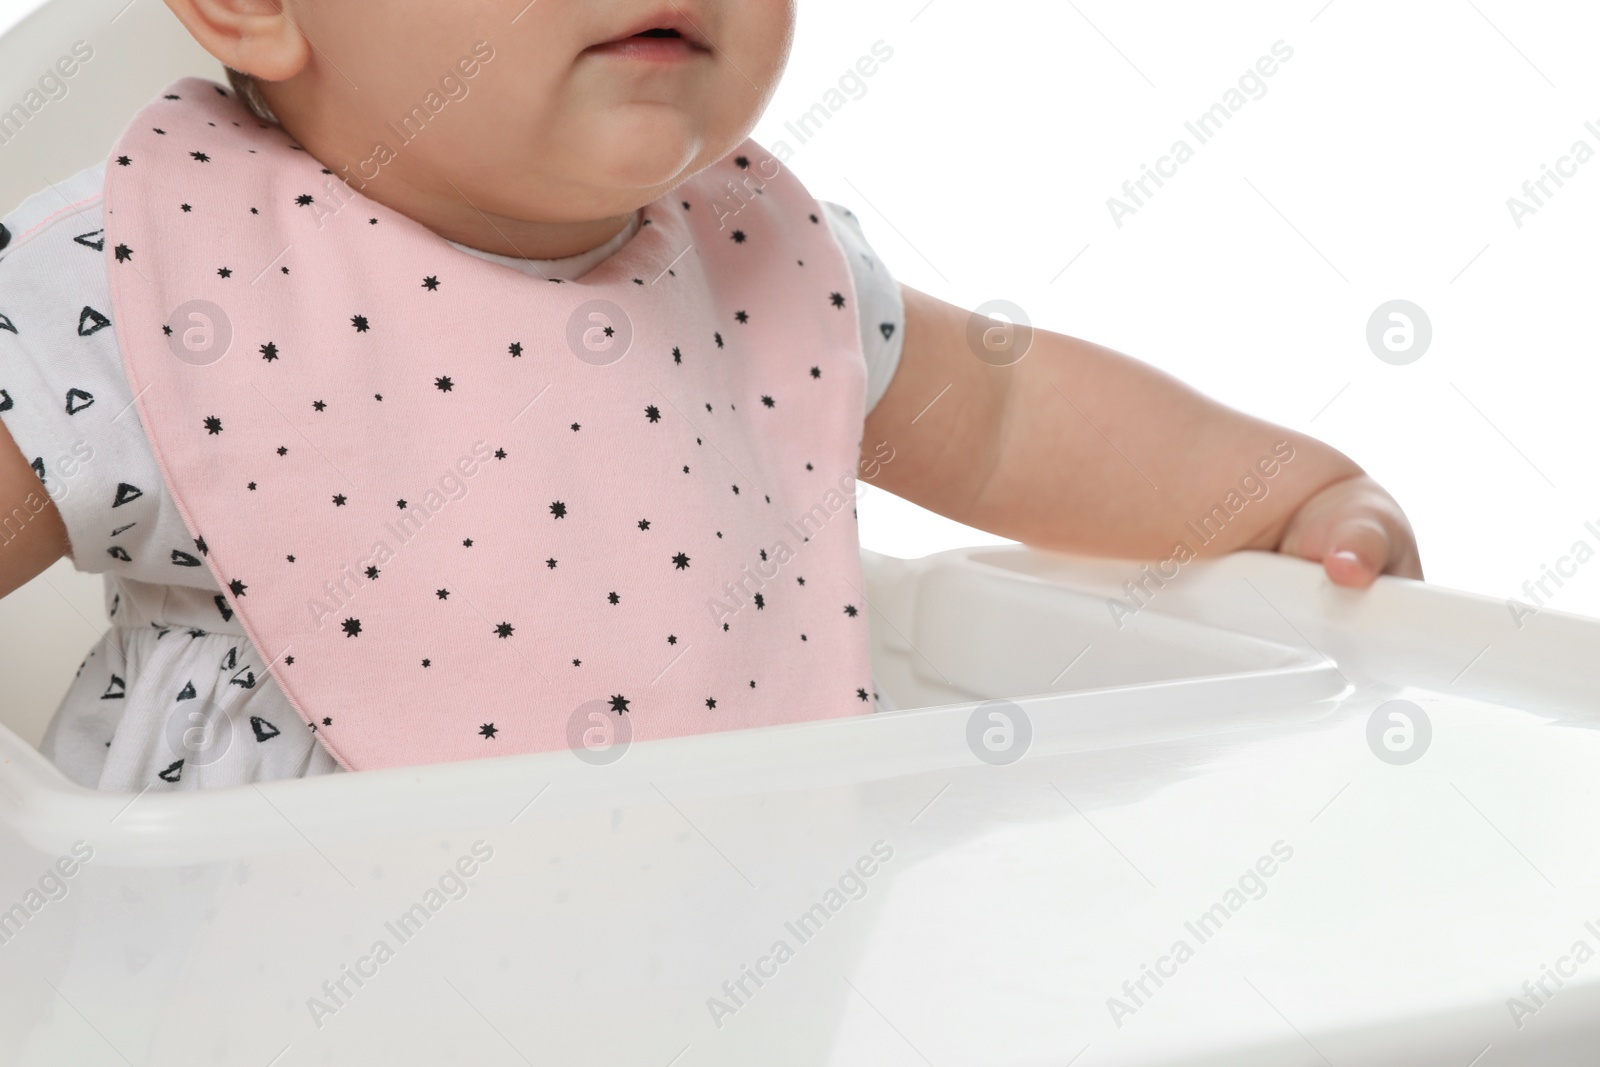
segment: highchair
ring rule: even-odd
[[[628,745],[613,737],[583,749],[172,794],[109,794],[75,787],[34,748],[74,668],[107,623],[97,580],[59,562],[0,608],[0,1064],[322,1064],[993,1065],[1574,1064],[1595,1061],[1600,1024],[1600,924],[1598,622],[1393,578],[1360,592],[1332,587],[1317,564],[1253,551],[1156,574],[1136,564],[989,546],[908,561],[864,551],[875,670],[898,712]],[[53,0],[0,40],[0,210],[97,160],[141,104],[180,75],[223,75],[155,0]],[[63,93],[29,95],[60,55],[81,58]]]

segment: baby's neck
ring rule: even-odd
[[[576,256],[606,244],[630,224],[636,212],[582,222],[542,222],[508,217],[479,209],[463,197],[440,197],[390,181],[380,190],[377,183],[368,183],[364,195],[428,227],[439,236],[463,246],[498,255],[533,260],[557,260]]]
[[[477,216],[478,225],[472,225],[470,219],[462,229],[447,230],[434,223],[425,223],[442,237],[468,247],[495,254],[533,260],[557,260],[576,256],[602,246],[615,237],[631,222],[634,212],[625,215],[589,222],[565,224],[531,224],[526,221]]]
[[[620,234],[637,216],[638,208],[619,214],[583,221],[544,221],[501,215],[478,204],[446,175],[436,176],[445,187],[442,193],[426,186],[436,185],[435,175],[427,175],[428,182],[415,181],[402,159],[391,162],[370,178],[350,165],[329,161],[339,159],[338,141],[314,123],[299,123],[293,128],[279,122],[301,146],[362,195],[421,224],[447,240],[471,249],[506,257],[544,261],[566,259],[596,249]]]

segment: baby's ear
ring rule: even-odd
[[[269,81],[280,81],[293,77],[307,64],[310,54],[309,44],[296,27],[291,10],[295,4],[288,0],[166,0],[166,4],[199,44],[231,70]]]

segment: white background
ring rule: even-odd
[[[28,13],[40,5],[30,0],[0,0],[0,33],[4,33],[19,21]]]
[[[1600,498],[1592,448],[1596,375],[1594,235],[1600,196],[1600,158],[1586,165],[1518,230],[1505,202],[1581,137],[1600,151],[1584,120],[1600,118],[1591,48],[1598,27],[1593,5],[1485,0],[1123,4],[1092,0],[921,0],[872,4],[803,0],[795,60],[757,138],[767,144],[788,135],[782,124],[808,109],[879,38],[896,54],[790,163],[816,195],[852,206],[881,255],[905,283],[969,308],[997,296],[1022,305],[1037,326],[1099,342],[1161,367],[1236,408],[1321,437],[1351,456],[1398,496],[1416,527],[1429,580],[1507,598],[1583,537],[1599,550]],[[1186,133],[1182,124],[1210,107],[1278,39],[1294,49],[1293,58],[1119,231],[1105,201]],[[877,493],[862,501],[863,536],[868,547],[908,556],[985,539]],[[1365,345],[1365,322],[1381,302],[1414,300],[1433,320],[1433,346],[1409,367],[1381,363]],[[1557,591],[1552,608],[1600,616],[1600,558]],[[1114,452],[1067,460],[1115,463]]]
[[[966,307],[1001,297],[1024,307],[1035,326],[1090,339],[1162,367],[1234,407],[1329,440],[1387,485],[1412,516],[1429,580],[1498,597],[1514,596],[1581,538],[1599,549],[1600,496],[1590,440],[1597,380],[1592,242],[1600,199],[1600,159],[1588,164],[1518,229],[1505,202],[1581,137],[1600,150],[1583,123],[1600,115],[1590,48],[1600,17],[1586,5],[1482,0],[1120,4],[1101,0],[882,0],[803,0],[793,63],[756,139],[795,147],[791,165],[816,195],[851,206],[889,267],[907,284]],[[996,539],[868,489],[860,505],[864,544],[903,557]],[[1365,345],[1366,320],[1381,302],[1411,299],[1432,318],[1431,349],[1411,366],[1382,364]],[[1182,124],[1207,109],[1279,39],[1295,52],[1212,141],[1199,146]],[[783,125],[811,108],[880,39],[895,55],[803,146]],[[1183,136],[1198,152],[1119,230],[1105,202]],[[1555,593],[1552,608],[1600,616],[1600,559]],[[33,4],[0,0],[0,30]],[[1110,450],[1064,462],[1120,463]]]

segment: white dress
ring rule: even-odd
[[[88,787],[122,791],[198,789],[342,771],[281,691],[223,597],[164,485],[126,381],[115,335],[103,246],[103,162],[30,198],[3,219],[0,252],[0,419],[39,477],[65,522],[75,569],[104,575],[110,627],[90,651],[46,730],[40,749],[72,780]],[[898,365],[905,316],[897,284],[871,249],[851,211],[824,202],[826,219],[844,249],[851,269],[867,370],[867,411],[881,398]],[[577,257],[529,262],[455,246],[465,252],[542,277],[577,278],[626,243],[639,225],[635,222],[604,245]]]

